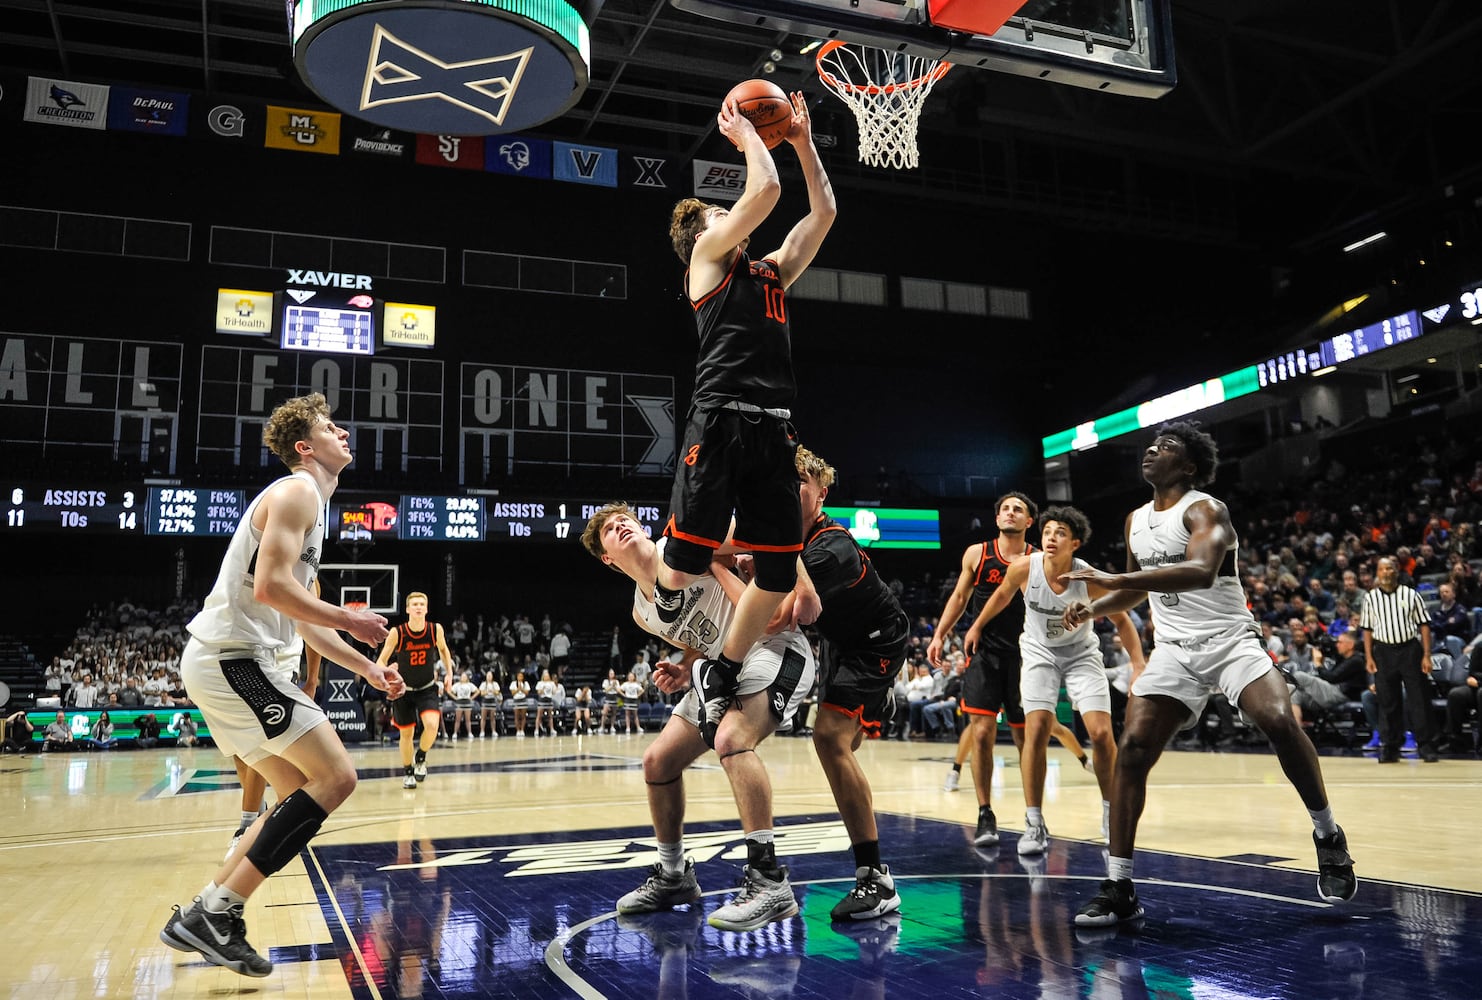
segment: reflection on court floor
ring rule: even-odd
[[[1476,997],[1482,977],[1482,896],[1364,880],[1355,903],[1335,908],[1316,899],[1314,874],[1270,866],[1295,859],[1254,856],[1215,860],[1140,852],[1136,863],[1147,918],[1140,927],[1089,932],[1073,927],[1072,916],[1105,872],[1102,846],[1055,839],[1046,858],[1020,859],[1012,832],[995,851],[974,850],[967,826],[926,819],[881,815],[879,829],[903,899],[902,913],[846,926],[830,924],[829,909],[853,883],[847,836],[833,816],[792,817],[778,822],[777,854],[788,866],[802,909],[797,917],[748,933],[718,932],[703,921],[738,882],[745,852],[736,824],[693,824],[685,835],[706,898],[690,910],[623,918],[613,912],[615,898],[638,884],[657,857],[650,830],[630,829],[476,839],[434,839],[311,848],[310,872],[355,997],[434,997],[782,998],[987,997],[1018,998],[1367,998]],[[274,947],[270,958],[279,965],[309,958],[297,949]]]

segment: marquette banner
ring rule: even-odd
[[[744,164],[696,159],[693,163],[694,196],[702,200],[721,199],[731,201],[737,201],[745,189],[746,171]]]
[[[435,307],[386,301],[384,305],[383,343],[387,346],[430,348],[435,347]]]
[[[111,90],[107,123],[109,129],[179,136],[186,135],[190,96],[184,93],[116,86]]]
[[[269,292],[229,289],[218,289],[215,330],[220,334],[267,337],[271,332],[273,320],[273,295]]]
[[[264,147],[339,155],[341,118],[339,113],[309,110],[268,105],[266,109],[266,122],[264,140]]]
[[[553,144],[553,175],[555,179],[568,182],[616,188],[617,184],[617,161],[618,153],[616,149],[572,144],[558,141]]]
[[[102,130],[106,128],[110,87],[33,76],[28,78],[27,95],[23,117],[25,121],[79,128]]]

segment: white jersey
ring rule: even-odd
[[[1068,654],[1099,647],[1099,643],[1088,620],[1068,630],[1063,625],[1063,614],[1071,602],[1090,603],[1085,582],[1081,580],[1070,581],[1065,592],[1056,594],[1044,573],[1044,553],[1035,552],[1030,555],[1029,572],[1024,594],[1026,612],[1020,647],[1035,646],[1054,649],[1058,653]],[[1074,559],[1071,568],[1075,570],[1091,568],[1084,560]]]
[[[685,588],[682,612],[673,624],[666,624],[659,618],[655,604],[645,596],[640,588],[635,588],[634,603],[635,616],[646,631],[676,646],[695,649],[708,659],[720,656],[735,610],[720,582],[707,574]],[[656,544],[661,557],[667,538],[661,538]]]
[[[1150,593],[1150,605],[1156,638],[1176,641],[1202,639],[1231,632],[1243,626],[1254,627],[1254,618],[1246,604],[1244,590],[1236,576],[1219,576],[1212,587],[1176,593]],[[1189,505],[1206,500],[1221,503],[1208,494],[1191,489],[1167,511],[1154,511],[1151,501],[1133,512],[1129,541],[1131,553],[1140,569],[1154,569],[1185,561],[1190,533],[1183,520]],[[1238,544],[1232,543],[1230,550],[1238,566]]]
[[[262,648],[273,652],[274,657],[300,642],[291,618],[257,600],[253,594],[255,565],[262,534],[252,526],[252,519],[264,496],[280,484],[294,478],[305,480],[318,492],[317,485],[308,473],[296,473],[269,484],[247,507],[231,539],[217,579],[200,612],[186,625],[190,635],[202,642],[218,646],[237,644]],[[320,494],[319,510],[314,526],[304,538],[300,556],[292,568],[292,576],[306,589],[310,589],[317,572],[324,543],[325,525],[325,504]]]

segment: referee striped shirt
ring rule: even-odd
[[[1368,591],[1360,615],[1360,625],[1371,632],[1374,641],[1389,644],[1403,644],[1418,638],[1420,625],[1429,623],[1429,616],[1423,598],[1412,588],[1400,584],[1391,594],[1378,587]]]

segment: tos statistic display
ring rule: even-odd
[[[256,491],[213,487],[28,483],[6,486],[0,511],[0,532],[32,533],[53,532],[165,536],[228,537],[234,532]],[[390,540],[445,542],[565,541],[579,539],[588,519],[605,501],[559,498],[511,498],[480,496],[385,494],[340,490],[329,503],[328,535],[334,541],[356,543]],[[632,506],[651,538],[661,533],[663,506],[652,503]]]

